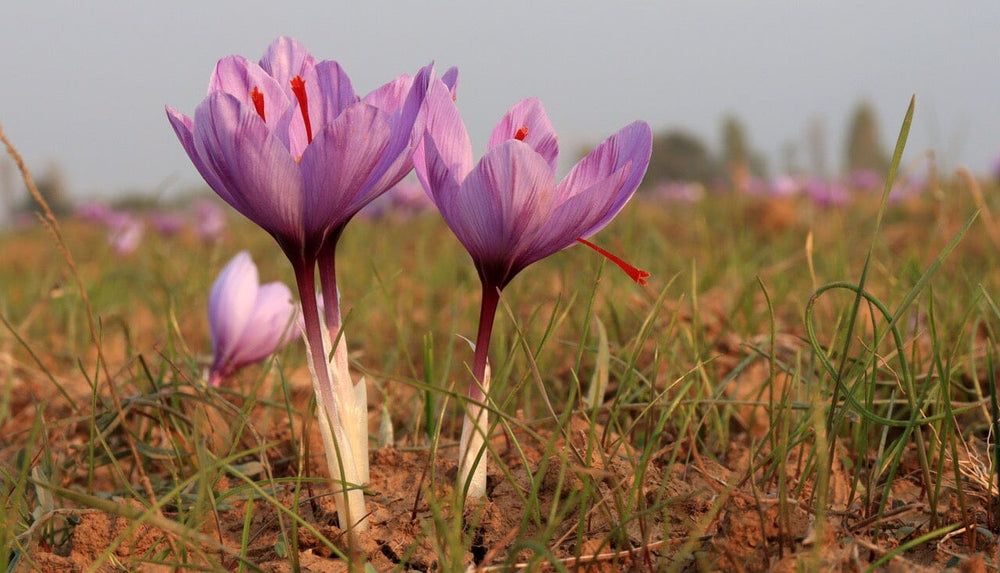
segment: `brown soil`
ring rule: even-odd
[[[430,448],[402,450],[390,447],[373,450],[368,502],[372,529],[355,548],[377,570],[451,570],[454,566],[507,569],[514,563],[529,563],[532,570],[544,569],[537,548],[513,545],[519,539],[531,538],[547,527],[551,507],[580,494],[586,484],[597,490],[582,521],[576,512],[565,517],[548,533],[550,558],[571,569],[593,571],[656,571],[674,567],[683,570],[794,571],[802,567],[859,571],[898,545],[961,518],[957,500],[951,489],[940,498],[937,524],[932,523],[924,493],[915,483],[916,462],[909,457],[896,482],[883,519],[868,519],[857,502],[848,507],[850,482],[837,456],[830,491],[830,504],[821,529],[817,525],[810,482],[797,498],[780,500],[775,490],[762,490],[749,479],[748,433],[738,433],[729,449],[718,459],[700,455],[683,438],[646,468],[638,488],[631,458],[636,454],[616,436],[577,417],[571,421],[569,435],[554,438],[545,427],[515,431],[520,451],[501,433],[491,442],[509,475],[501,471],[499,460],[491,460],[487,501],[466,505],[463,522],[468,545],[466,553],[448,558],[429,524],[437,517],[430,500],[438,500],[439,519],[454,515],[455,448],[443,448],[431,466]],[[55,547],[35,539],[17,570],[83,571],[97,562],[100,570],[167,570],[166,566],[146,564],[144,556],[167,549],[168,537],[151,523],[130,527],[131,520],[96,510],[81,510],[68,535]],[[231,551],[230,555],[203,544],[205,566],[234,570],[244,534],[249,541],[244,558],[266,571],[293,571],[288,536],[290,521],[269,502],[253,501],[250,519],[243,499],[204,524],[200,531]],[[975,501],[978,532],[926,543],[889,562],[889,570],[934,570],[960,563],[967,571],[983,571],[984,561],[975,551],[987,548],[985,498]],[[276,489],[274,496],[345,553],[350,549],[337,518],[334,497],[320,484],[310,484],[297,493],[292,485]],[[347,565],[313,533],[299,527],[296,547],[299,568],[305,571],[348,571]],[[538,522],[525,518],[525,498],[537,471],[542,471]],[[298,448],[285,438],[267,452],[278,460]],[[798,484],[800,463],[788,463],[789,487]],[[323,475],[325,464],[314,455],[309,475]],[[215,488],[222,493],[240,482],[223,478]],[[274,467],[284,475],[295,475],[291,467]],[[788,459],[800,461],[805,452],[795,450]],[[115,499],[121,504],[143,510],[136,502]],[[318,433],[310,430],[310,443],[320,444]],[[621,510],[621,500],[628,500],[634,510]],[[176,512],[164,511],[164,518],[177,519]],[[687,462],[668,464],[672,455]]]

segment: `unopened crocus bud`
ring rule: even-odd
[[[288,287],[280,282],[276,282],[260,285],[256,266],[247,252],[243,251],[235,256],[221,272],[213,285],[209,297],[208,311],[214,357],[208,380],[211,385],[218,386],[221,381],[243,366],[263,360],[286,345],[300,334],[294,323],[297,310]]]

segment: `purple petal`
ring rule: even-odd
[[[208,311],[211,336],[214,352],[213,371],[219,371],[224,376],[232,372],[232,357],[238,353],[237,345],[249,322],[258,294],[258,271],[247,251],[241,251],[223,269],[214,283],[209,294]]]
[[[314,129],[332,123],[348,106],[352,105],[358,101],[350,79],[346,73],[336,61],[323,61],[316,65],[316,74],[320,96],[318,102],[311,108],[311,114],[316,114],[314,119],[319,125],[314,125]]]
[[[560,202],[564,202],[574,195],[591,187],[624,167],[629,166],[628,177],[617,192],[614,202],[608,212],[591,227],[584,235],[592,234],[608,223],[624,206],[632,196],[641,181],[649,162],[652,145],[652,131],[645,122],[637,121],[625,127],[603,142],[582,159],[558,185],[557,194]]]
[[[575,244],[578,238],[586,238],[604,227],[621,208],[616,208],[616,201],[631,172],[628,168],[623,168],[588,188],[576,194],[552,210],[542,232],[533,237],[520,262],[525,266]]]
[[[259,286],[253,308],[231,358],[231,365],[234,370],[246,365],[265,359],[293,339],[298,330],[294,322],[296,307],[292,302],[292,296],[288,287],[280,282],[273,282]]]
[[[441,78],[443,82],[449,89],[454,99],[457,95],[459,71],[457,67],[450,67]]]
[[[288,37],[279,37],[271,43],[260,61],[260,67],[277,81],[283,88],[288,89],[291,79],[297,76],[305,77],[313,74],[316,64],[315,60],[304,46],[296,40]]]
[[[413,157],[413,161],[418,178],[439,207],[443,204],[442,197],[443,193],[456,190],[473,166],[471,142],[450,90],[444,82],[439,79],[432,80],[425,102],[426,110],[425,137],[419,142]]]
[[[193,121],[188,117],[167,106],[166,111],[170,122],[177,136],[192,162],[210,187],[228,203],[235,206],[235,201],[222,181],[218,173],[202,160],[195,145],[193,135]]]
[[[509,141],[492,148],[466,178],[454,199],[454,203],[441,210],[442,214],[449,225],[477,262],[489,265],[511,260],[526,244],[525,238],[534,236],[546,223],[553,205],[554,175],[546,161],[529,147],[520,142]],[[521,269],[514,269],[511,276]]]
[[[365,96],[362,101],[379,109],[390,115],[396,111],[402,108],[405,101],[412,88],[414,82],[414,78],[408,75],[404,74],[374,90]]]
[[[206,180],[223,198],[244,215],[277,237],[298,242],[302,240],[303,186],[299,167],[283,145],[270,131],[254,110],[240,104],[233,96],[216,92],[200,104],[195,113],[193,139],[197,153],[208,170],[218,176],[214,182],[206,175]]]
[[[210,80],[209,93],[218,92],[230,93],[245,105],[255,109],[251,96],[253,89],[258,89],[263,96],[264,104],[265,120],[271,122],[282,116],[291,102],[289,98],[289,89],[281,85],[256,63],[250,62],[241,56],[235,55],[219,60]]]
[[[317,135],[305,151],[300,163],[307,193],[305,201],[305,214],[306,228],[309,233],[316,233],[344,223],[357,211],[350,211],[366,181],[370,179],[390,139],[391,131],[384,115],[378,109],[363,103],[358,103],[346,109],[336,120]]]
[[[421,69],[415,77],[406,81],[410,87],[401,102],[391,102],[399,107],[387,115],[391,124],[391,133],[389,141],[378,164],[357,195],[351,209],[356,212],[397,183],[413,168],[412,158],[414,150],[425,129],[424,103],[433,75],[433,66],[429,65]],[[380,108],[384,113],[388,110]]]
[[[532,148],[548,162],[553,171],[557,169],[558,151],[558,144],[557,137],[544,109],[540,101],[535,98],[528,98],[521,101],[505,114],[492,132],[487,148],[489,149],[505,141],[513,139],[520,129],[527,128],[527,134],[520,139]]]

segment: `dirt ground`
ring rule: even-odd
[[[456,475],[455,448],[442,448],[432,468],[428,449],[386,447],[372,451],[368,504],[372,529],[355,549],[377,570],[447,571],[456,564],[484,571],[509,569],[520,562],[533,571],[546,568],[537,548],[514,543],[549,527],[547,517],[552,506],[579,494],[585,479],[597,487],[582,524],[576,509],[549,530],[549,558],[572,570],[602,571],[717,570],[750,571],[799,571],[802,567],[860,572],[893,548],[963,518],[953,488],[942,493],[936,518],[932,519],[913,454],[899,471],[883,516],[872,518],[857,501],[848,507],[850,480],[837,456],[830,486],[830,505],[818,528],[812,483],[805,483],[798,498],[781,500],[766,480],[750,480],[748,443],[754,423],[750,422],[721,456],[702,455],[683,437],[659,454],[638,478],[627,459],[633,453],[615,436],[598,425],[594,429],[607,451],[592,451],[587,461],[589,424],[577,416],[551,452],[574,451],[566,465],[550,453],[539,494],[540,523],[524,519],[531,477],[546,462],[545,445],[552,437],[549,429],[515,433],[520,451],[502,434],[495,435],[492,443],[510,475],[491,462],[487,501],[466,505],[463,523],[470,544],[466,553],[447,563],[429,523],[455,512],[451,485]],[[75,512],[73,524],[56,547],[34,538],[17,571],[84,571],[101,559],[99,570],[166,570],[165,566],[145,564],[142,557],[163,549],[169,538],[152,523],[130,528],[129,519],[92,509]],[[965,488],[972,526],[944,537],[937,536],[890,560],[884,567],[895,571],[942,570],[987,571],[986,562],[994,562],[996,543],[987,492],[970,479]],[[248,519],[246,501],[237,502],[204,524],[201,532],[237,554],[247,534],[246,559],[266,571],[292,571],[287,517],[282,520],[272,503],[257,500]],[[316,483],[295,494],[293,486],[278,488],[273,495],[346,553],[349,549],[337,518],[334,497]],[[346,565],[311,532],[298,528],[298,563],[303,571],[347,571]],[[275,429],[270,437],[278,443],[267,452],[276,459],[287,459],[297,448],[287,432]],[[30,397],[44,391],[44,385],[32,384],[24,404],[12,404],[12,411],[22,413],[4,426],[16,434],[16,420],[32,421]],[[54,446],[79,445],[88,429],[82,422],[51,438]],[[240,565],[233,556],[207,546],[208,566],[234,570]],[[70,414],[63,397],[49,395],[47,415]],[[790,488],[798,485],[801,463],[787,463]],[[324,476],[325,465],[315,453],[307,475]],[[220,493],[237,484],[237,479],[221,479],[215,488]],[[275,465],[276,477],[294,474],[294,467]],[[322,443],[313,423],[309,438],[313,448]],[[67,485],[82,483],[83,476],[69,474],[63,480]],[[620,499],[630,496],[634,509],[623,513]],[[309,390],[299,388],[296,395],[306,401]],[[428,499],[444,500],[435,512]],[[789,459],[802,458],[803,451],[793,451]],[[176,512],[166,511],[164,518],[176,517]],[[139,508],[136,502],[115,500]]]

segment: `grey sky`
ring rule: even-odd
[[[365,92],[403,72],[412,73],[429,61],[460,68],[460,106],[479,152],[493,124],[515,101],[528,96],[541,97],[568,153],[584,143],[598,141],[634,119],[645,119],[656,129],[683,126],[717,148],[722,114],[732,111],[745,122],[753,145],[765,153],[775,172],[783,144],[803,144],[808,123],[818,117],[826,126],[830,168],[840,168],[842,135],[852,107],[864,97],[876,105],[886,148],[893,142],[911,93],[917,95],[917,111],[906,158],[932,147],[948,168],[963,164],[980,173],[990,169],[1000,147],[1000,1],[944,2],[929,0],[903,2],[721,1],[657,2],[424,1],[322,2],[278,8],[285,3],[246,0],[149,2],[3,0],[0,4],[0,122],[37,173],[51,160],[62,166],[74,195],[113,197],[122,190],[149,190],[163,184],[178,189],[201,183],[169,126],[162,107],[167,103],[190,115],[204,94],[215,60],[234,52],[256,60],[275,36],[288,34],[302,41],[318,59],[336,59],[346,68],[359,92]]]

